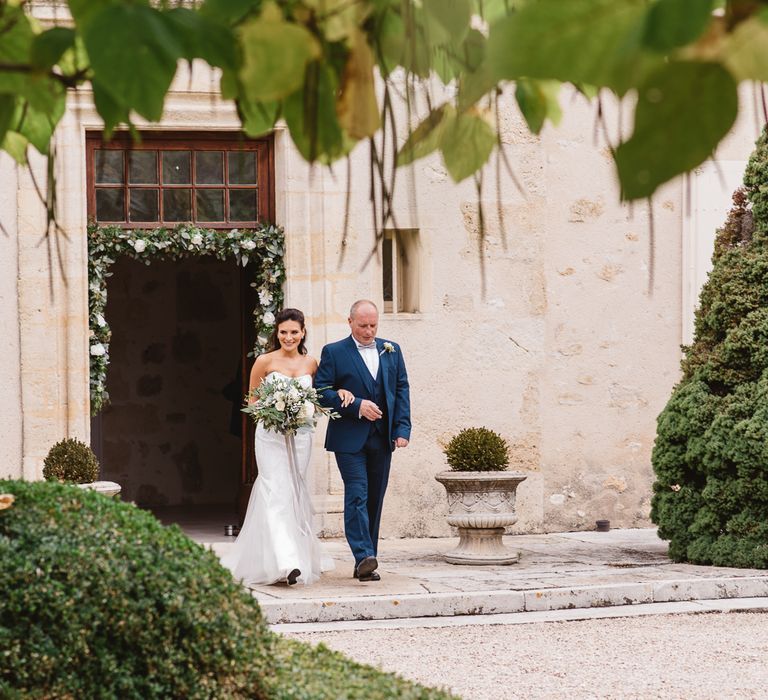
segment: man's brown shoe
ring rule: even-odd
[[[360,561],[356,568],[356,572],[359,578],[362,578],[369,575],[378,568],[378,563],[376,557],[372,556],[369,556]]]

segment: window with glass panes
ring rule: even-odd
[[[211,228],[256,225],[259,221],[271,219],[270,175],[271,171],[271,142],[267,140],[250,140],[234,136],[199,139],[193,134],[179,134],[169,137],[143,135],[140,145],[120,136],[108,144],[103,144],[98,136],[88,137],[88,163],[89,215],[99,223],[131,226],[152,227],[191,223]]]

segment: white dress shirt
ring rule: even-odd
[[[357,341],[355,341],[360,355],[375,381],[379,367],[379,356],[375,342],[374,340],[370,346],[363,346]]]

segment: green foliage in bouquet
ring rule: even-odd
[[[412,700],[450,700],[451,696],[356,663],[321,646],[316,648],[280,637],[268,629],[256,600],[221,566],[213,552],[191,541],[176,526],[164,527],[152,515],[129,504],[56,482],[0,481],[0,698],[132,698],[144,700],[175,698],[236,698],[262,700],[368,700],[373,697]]]
[[[652,457],[656,477],[651,517],[658,524],[660,536],[670,541],[670,556],[677,561],[726,566],[768,568],[768,136],[762,133],[745,173],[744,188],[734,194],[734,205],[723,228],[717,234],[712,272],[703,288],[695,320],[694,344],[684,349],[683,376],[658,419],[657,437]]]
[[[296,378],[286,377],[277,377],[268,381],[264,381],[247,395],[248,406],[240,410],[252,417],[255,422],[262,424],[265,429],[287,435],[295,434],[301,428],[314,428],[321,416],[327,416],[332,419],[337,418],[338,414],[320,404],[317,390],[313,386],[305,387]]]
[[[88,445],[74,438],[67,438],[56,443],[50,450],[44,461],[43,475],[46,480],[76,483],[90,483],[98,478],[99,466],[96,456]]]
[[[447,445],[444,450],[448,463],[453,471],[501,471],[507,469],[509,462],[509,445],[499,434],[484,427],[464,429],[454,436]]]

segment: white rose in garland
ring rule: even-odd
[[[90,355],[97,357],[105,355],[106,351],[105,346],[101,343],[96,343],[90,346]]]
[[[146,247],[146,241],[143,239],[138,239],[132,242],[134,249],[137,253],[141,253],[145,251]]]
[[[201,246],[203,242],[203,237],[200,233],[193,235],[190,240],[191,243],[196,246]]]
[[[256,242],[252,240],[247,240],[241,243],[241,247],[245,249],[246,250],[254,250],[256,247]]]
[[[268,311],[263,315],[262,320],[264,324],[270,326],[275,323],[275,315],[270,311]]]

